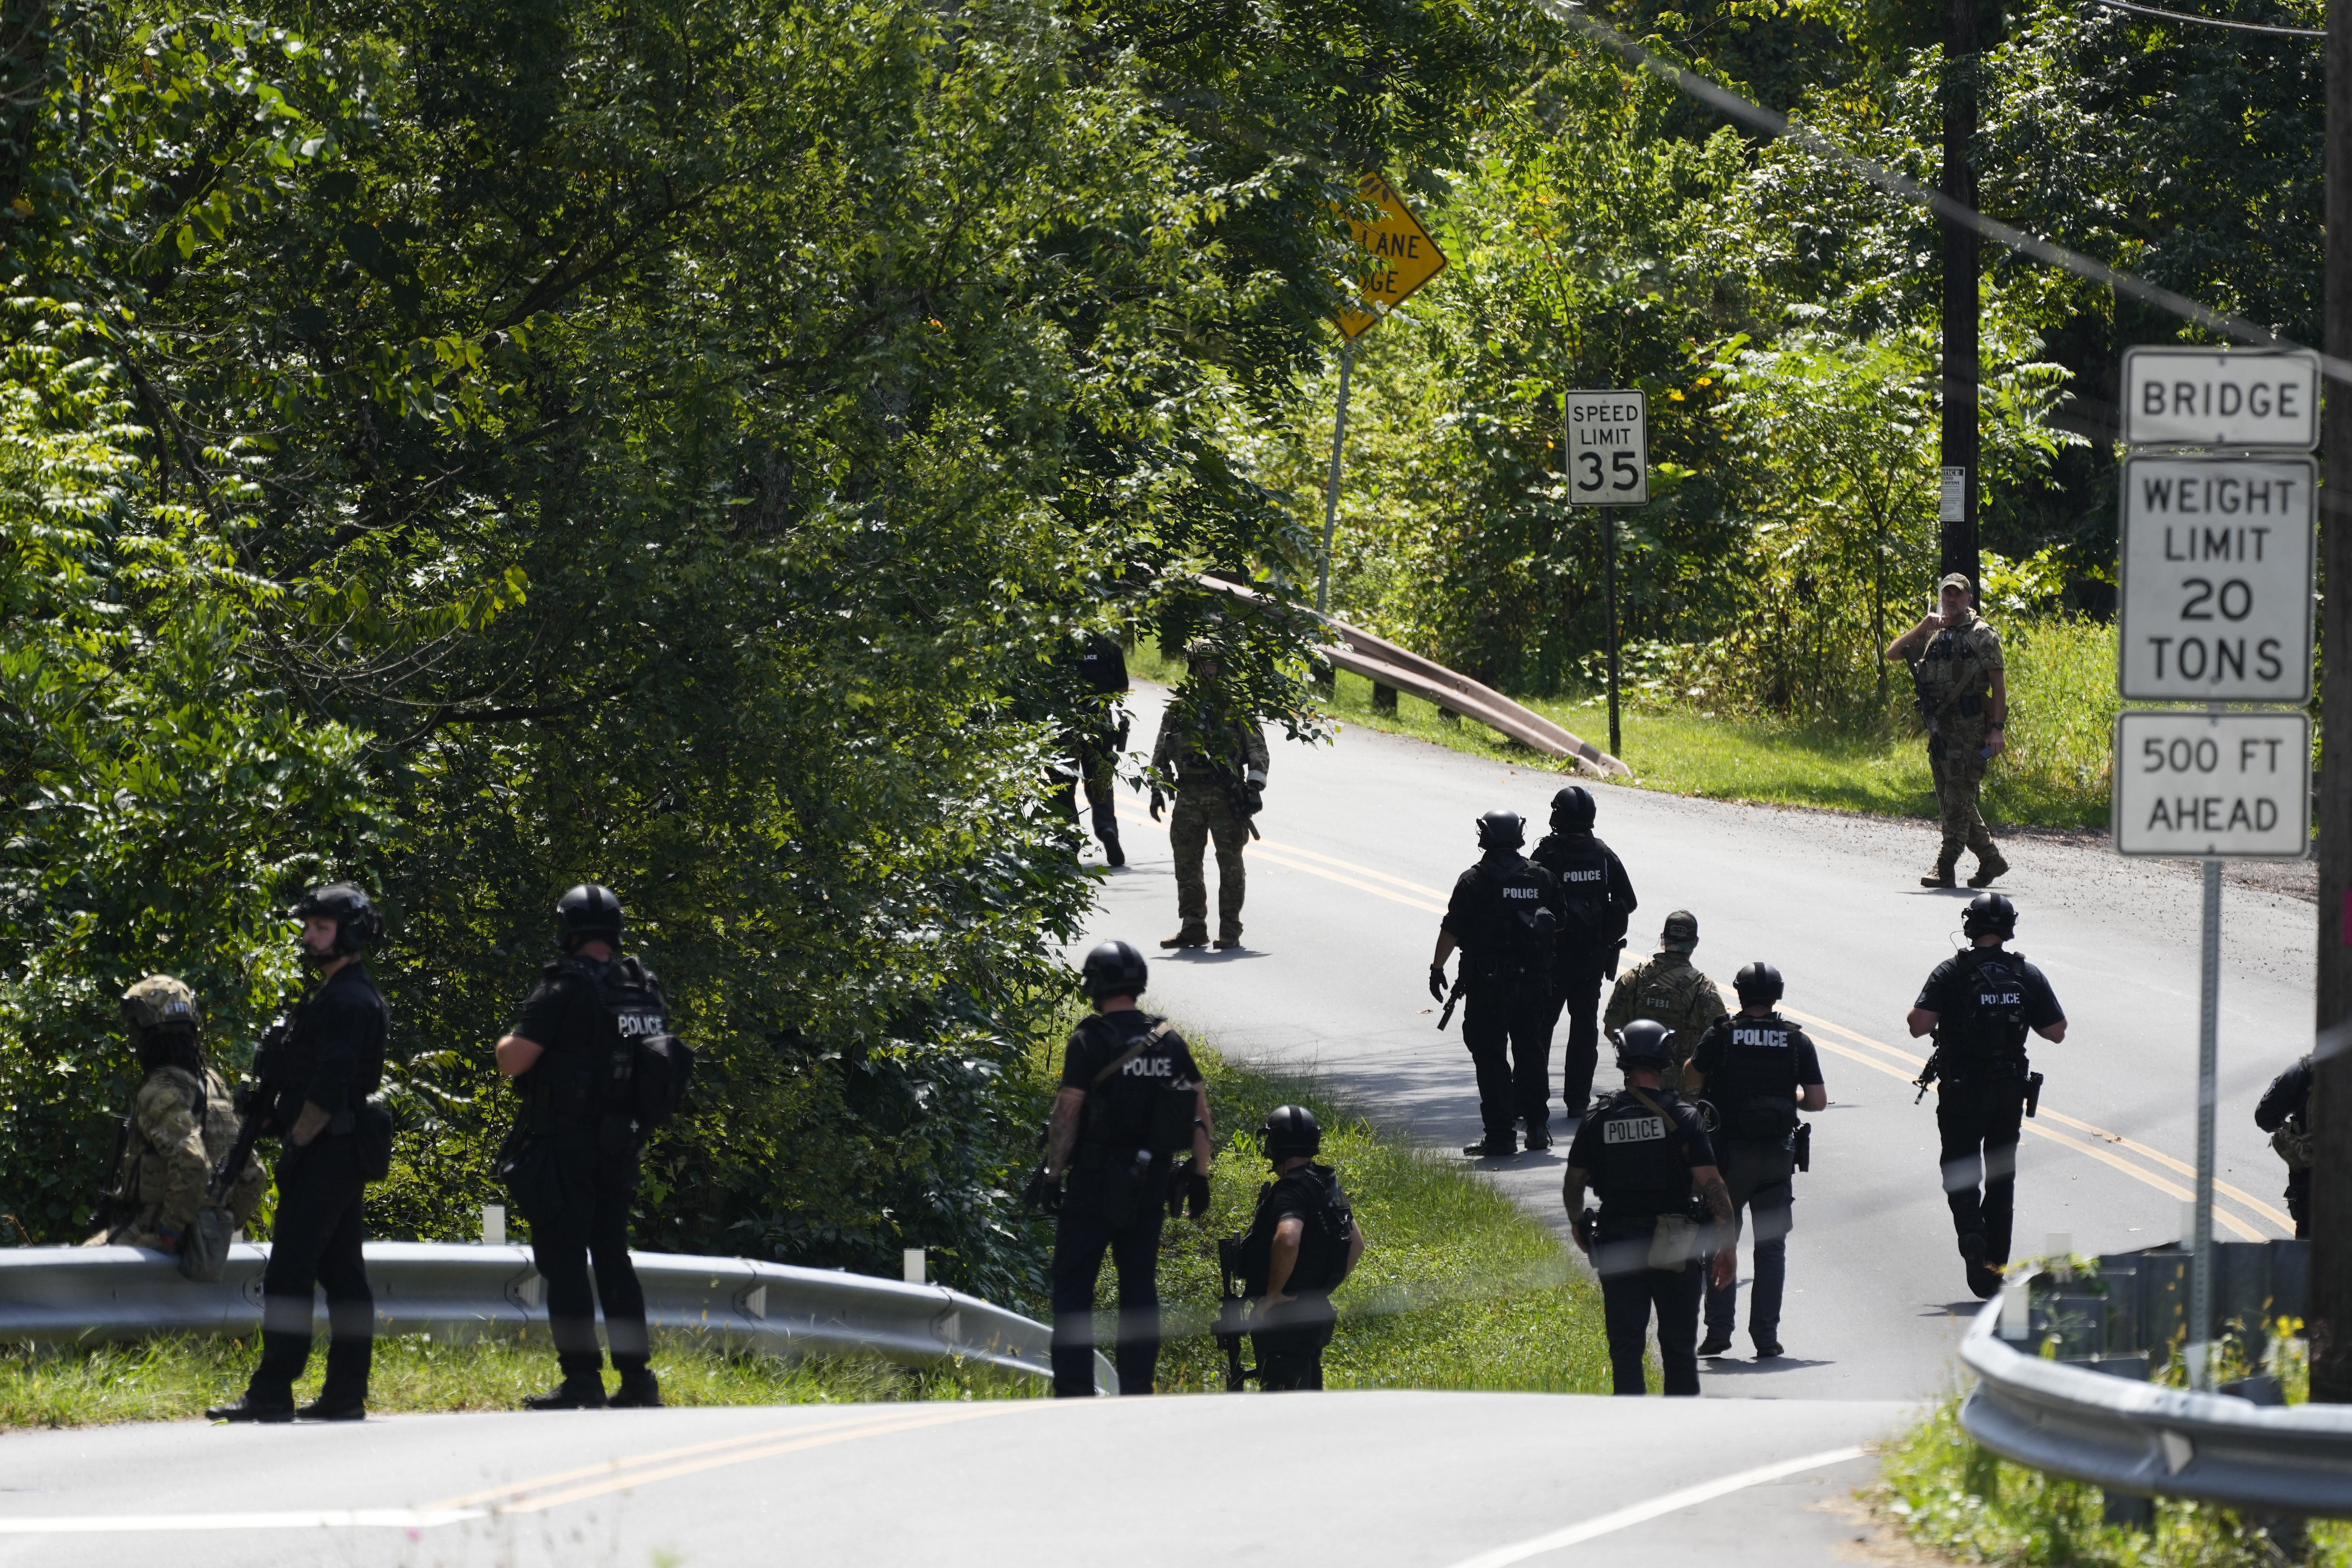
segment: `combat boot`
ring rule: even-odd
[[[1097,828],[1107,864],[1114,868],[1123,867],[1127,862],[1116,827]]]
[[[1948,889],[1956,886],[1955,871],[1960,850],[1955,847],[1948,847],[1938,857],[1933,873],[1919,879],[1922,888]]]
[[[257,1400],[250,1392],[230,1405],[207,1409],[205,1415],[208,1421],[230,1423],[257,1423],[273,1424],[290,1423],[295,1417],[295,1408],[290,1397],[281,1404],[271,1400]]]
[[[607,1403],[611,1408],[656,1408],[662,1406],[657,1376],[649,1367],[621,1370],[619,1376],[619,1386],[610,1396]]]
[[[296,1418],[306,1421],[363,1421],[366,1415],[364,1395],[352,1395],[323,1390],[319,1399],[296,1410]]]
[[[524,1410],[547,1411],[604,1408],[609,1402],[599,1373],[582,1376],[566,1376],[554,1390],[543,1394],[526,1396],[521,1403]]]
[[[1161,940],[1159,945],[1164,950],[1197,948],[1207,946],[1210,940],[1204,927],[1187,926],[1173,936]]]
[[[1223,951],[1239,948],[1242,944],[1242,937],[1239,930],[1235,929],[1218,937],[1212,944],[1213,951]]]
[[[1995,847],[1979,855],[1977,871],[1966,880],[1969,889],[1983,889],[2011,868]]]
[[[1498,1136],[1491,1135],[1478,1142],[1465,1146],[1464,1154],[1473,1158],[1514,1158],[1517,1152],[1515,1133],[1506,1133]]]
[[[2002,1272],[1988,1264],[1988,1239],[1982,1233],[1971,1232],[1958,1237],[1958,1249],[1963,1258],[1969,1288],[1979,1300],[1989,1300],[1999,1292],[2003,1282]]]

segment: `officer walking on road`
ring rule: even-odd
[[[531,1229],[534,1266],[546,1281],[550,1328],[562,1378],[555,1390],[522,1401],[531,1410],[658,1406],[662,1403],[651,1360],[643,1290],[629,1255],[630,1211],[639,1178],[639,1154],[650,1132],[675,1110],[692,1060],[668,1032],[667,1007],[658,980],[636,957],[619,954],[625,918],[618,898],[604,886],[585,883],[566,890],[556,906],[563,955],[547,963],[511,1029],[494,1047],[499,1071],[515,1080],[522,1100],[499,1167]],[[618,1388],[607,1394],[594,1322],[600,1300]]]
[[[2067,1021],[2042,972],[2002,945],[2014,935],[2017,908],[2000,893],[1984,893],[1970,901],[1963,917],[1963,933],[1972,944],[1933,970],[1906,1020],[1911,1037],[1936,1036],[1936,1047],[1920,1081],[1937,1083],[1941,1170],[1969,1288],[1981,1300],[1998,1292],[2011,1252],[2017,1146],[2029,1101],[2039,1094],[2040,1074],[2031,1074],[2025,1048],[2029,1031],[2055,1043],[2064,1040]]]
[[[1458,945],[1465,951],[1455,988],[1465,999],[1463,1039],[1474,1061],[1485,1138],[1464,1150],[1471,1157],[1509,1157],[1517,1153],[1517,1122],[1524,1121],[1528,1151],[1549,1149],[1549,1062],[1553,1005],[1551,980],[1559,909],[1559,886],[1550,871],[1523,857],[1524,821],[1513,812],[1488,811],[1476,822],[1481,859],[1458,878],[1441,925],[1428,977],[1433,997],[1448,1001],[1444,965]]]
[[[1032,1205],[1059,1208],[1052,1268],[1054,1392],[1061,1397],[1091,1395],[1095,1390],[1093,1312],[1097,1280],[1107,1250],[1118,1275],[1118,1337],[1114,1358],[1122,1394],[1152,1394],[1160,1343],[1160,1317],[1156,1274],[1164,1205],[1171,1191],[1197,1222],[1207,1215],[1213,1133],[1204,1082],[1186,1043],[1164,1017],[1138,1009],[1149,973],[1143,956],[1127,942],[1105,942],[1091,949],[1082,963],[1082,982],[1096,1011],[1071,1033],[1048,1128],[1046,1157],[1024,1195]],[[1189,1159],[1171,1164],[1172,1156],[1189,1151]]]
[[[1998,635],[1972,608],[1973,586],[1965,575],[1955,573],[1941,579],[1938,609],[1887,646],[1886,659],[1909,664],[1927,731],[1928,754],[1942,816],[1942,845],[1934,871],[1920,879],[1923,887],[1952,889],[1958,860],[1964,847],[1975,855],[1978,868],[1966,885],[1983,889],[2010,868],[1990,837],[1979,809],[1979,791],[1989,763],[2005,748],[2008,709],[2003,655]]]
[[[1246,881],[1244,852],[1263,799],[1269,758],[1257,721],[1232,709],[1212,641],[1199,637],[1186,646],[1190,675],[1165,709],[1151,758],[1150,816],[1159,821],[1165,803],[1161,784],[1172,780],[1176,793],[1169,830],[1178,890],[1180,931],[1159,944],[1165,950],[1209,946],[1204,850],[1213,837],[1218,867],[1219,931],[1213,947],[1222,951],[1240,946]]]
[[[1735,1258],[1743,1212],[1752,1211],[1755,1224],[1754,1276],[1749,1310],[1749,1334],[1759,1360],[1781,1355],[1779,1328],[1785,1286],[1786,1237],[1790,1230],[1799,1110],[1820,1112],[1829,1103],[1815,1047],[1801,1028],[1780,1015],[1775,1006],[1785,988],[1779,970],[1759,961],[1741,969],[1734,980],[1741,1011],[1714,1026],[1693,1053],[1687,1069],[1693,1094],[1716,1108],[1715,1150],[1725,1179],[1731,1215],[1727,1233],[1717,1238],[1719,1253]],[[1706,1299],[1706,1337],[1696,1352],[1701,1356],[1723,1355],[1730,1347],[1737,1306],[1735,1284],[1727,1279],[1718,1287],[1711,1281]]]
[[[206,1413],[213,1421],[278,1423],[294,1419],[293,1386],[311,1355],[314,1289],[324,1286],[331,1326],[325,1375],[318,1399],[298,1412],[304,1419],[362,1420],[373,1355],[373,1300],[363,1261],[362,1194],[369,1181],[383,1179],[389,1154],[389,1118],[368,1100],[380,1085],[389,1029],[389,1011],[363,963],[363,952],[384,934],[382,919],[365,891],[352,882],[314,888],[297,906],[303,963],[320,972],[320,984],[293,1013],[287,1058],[263,1125],[282,1138],[270,1255],[265,1272],[260,1359],[242,1398]]]
[[[175,977],[152,973],[131,986],[122,998],[121,1010],[145,1077],[137,1092],[112,1168],[101,1228],[86,1245],[127,1245],[177,1254],[207,1194],[214,1170],[236,1144],[239,1125],[229,1088],[210,1064],[202,1045],[200,1012],[193,991]],[[249,1156],[225,1195],[234,1227],[247,1226],[268,1181],[259,1161]]]
[[[1603,1028],[1613,1037],[1636,1020],[1646,1019],[1662,1024],[1672,1035],[1675,1058],[1661,1076],[1664,1088],[1682,1090],[1682,1063],[1707,1031],[1727,1013],[1716,983],[1696,968],[1689,958],[1698,942],[1698,923],[1691,911],[1676,910],[1665,917],[1656,954],[1625,971],[1615,982],[1603,1019]]]
[[[1630,916],[1639,904],[1619,857],[1592,833],[1596,812],[1593,796],[1582,786],[1568,786],[1554,795],[1549,818],[1553,831],[1541,840],[1529,858],[1554,874],[1560,885],[1561,904],[1554,975],[1553,1024],[1564,1008],[1570,1026],[1561,1063],[1561,1095],[1571,1135],[1590,1100],[1598,1060],[1600,994],[1602,981],[1615,974]]]
[[[1594,1104],[1571,1142],[1561,1194],[1578,1243],[1600,1275],[1615,1394],[1643,1394],[1643,1361],[1651,1311],[1656,1310],[1664,1394],[1698,1394],[1696,1346],[1703,1281],[1699,1259],[1701,1213],[1727,1233],[1732,1218],[1728,1196],[1703,1122],[1695,1108],[1660,1086],[1660,1073],[1673,1059],[1666,1028],[1645,1019],[1627,1026],[1619,1037],[1618,1063],[1627,1087]],[[1714,1255],[1710,1284],[1727,1289],[1733,1280],[1734,1255],[1728,1247]],[[1584,1195],[1589,1184],[1601,1200],[1597,1218],[1585,1213]]]
[[[1355,1269],[1367,1244],[1333,1168],[1314,1163],[1323,1136],[1318,1120],[1305,1107],[1285,1104],[1268,1114],[1259,1131],[1276,1178],[1261,1186],[1251,1227],[1242,1240],[1243,1271],[1255,1297],[1250,1326],[1261,1387],[1266,1392],[1323,1389],[1322,1352],[1332,1339],[1337,1321],[1330,1293]]]
[[[1101,845],[1108,864],[1115,868],[1126,864],[1116,818],[1114,793],[1117,760],[1129,739],[1129,720],[1121,703],[1130,688],[1122,648],[1115,639],[1096,631],[1083,634],[1068,661],[1069,689],[1064,692],[1066,726],[1057,741],[1072,772],[1058,777],[1054,799],[1069,821],[1077,821],[1076,793],[1082,783],[1089,808],[1092,829]]]
[[[2288,1167],[2284,1196],[2297,1239],[2308,1237],[2313,1146],[2307,1114],[2313,1080],[2313,1058],[2307,1054],[2273,1079],[2255,1110],[2254,1119],[2258,1128],[2270,1134],[2273,1147]]]

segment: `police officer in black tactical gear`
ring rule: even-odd
[[[1970,901],[1963,916],[1963,932],[1972,945],[1941,963],[1930,974],[1906,1020],[1913,1037],[1935,1034],[1937,1045],[1922,1081],[1937,1079],[1942,1172],[1969,1289],[1982,1300],[1998,1292],[2011,1251],[2017,1146],[2029,1090],[2028,1032],[2055,1042],[2063,1041],[2067,1021],[2042,972],[2002,945],[2014,935],[2017,908],[2000,893],[1983,893]]]
[[[1549,1149],[1549,1058],[1554,1007],[1550,982],[1559,912],[1559,886],[1550,872],[1520,854],[1525,822],[1514,813],[1501,810],[1486,813],[1476,823],[1481,859],[1458,879],[1441,925],[1429,973],[1430,993],[1442,1003],[1449,998],[1444,965],[1458,945],[1465,951],[1455,988],[1464,999],[1463,1039],[1474,1061],[1485,1136],[1463,1151],[1471,1157],[1509,1157],[1517,1152],[1517,1122],[1524,1121],[1529,1151]]]
[[[1598,1056],[1600,999],[1602,980],[1614,976],[1631,914],[1639,903],[1619,857],[1592,832],[1597,811],[1592,795],[1583,787],[1572,785],[1557,792],[1550,806],[1551,833],[1542,839],[1528,858],[1553,873],[1559,884],[1561,900],[1553,981],[1553,1026],[1564,1008],[1570,1026],[1561,1061],[1561,1096],[1571,1134],[1590,1100]]]
[[[1117,868],[1126,864],[1116,818],[1114,789],[1117,760],[1128,742],[1130,721],[1120,701],[1131,689],[1122,649],[1117,640],[1098,632],[1083,633],[1067,660],[1072,688],[1065,699],[1075,704],[1076,711],[1068,713],[1057,744],[1067,759],[1066,767],[1057,770],[1054,797],[1058,809],[1074,824],[1077,819],[1076,791],[1083,783],[1093,828],[1108,865]]]
[[[1109,1252],[1118,1275],[1118,1326],[1115,1360],[1121,1394],[1152,1394],[1160,1340],[1156,1273],[1164,1206],[1171,1191],[1197,1223],[1207,1217],[1213,1131],[1204,1082],[1186,1043],[1165,1018],[1137,1008],[1149,972],[1139,951],[1123,941],[1094,946],[1082,963],[1082,983],[1096,1010],[1071,1033],[1047,1134],[1046,1157],[1024,1194],[1031,1203],[1059,1207],[1052,1272],[1054,1390],[1058,1397],[1090,1395],[1095,1391],[1093,1300],[1103,1257]]]
[[[1323,1136],[1318,1120],[1305,1107],[1284,1104],[1268,1114],[1259,1131],[1276,1179],[1261,1186],[1251,1227],[1242,1241],[1243,1273],[1255,1301],[1250,1325],[1262,1390],[1322,1390],[1321,1356],[1337,1326],[1330,1292],[1353,1271],[1367,1244],[1332,1168],[1314,1163]]]
[[[1785,1283],[1786,1237],[1790,1230],[1799,1110],[1820,1111],[1829,1103],[1815,1047],[1801,1028],[1780,1015],[1775,1006],[1785,992],[1780,971],[1759,961],[1743,967],[1734,980],[1741,1010],[1713,1026],[1696,1048],[1685,1073],[1695,1099],[1713,1109],[1713,1142],[1731,1208],[1730,1229],[1716,1245],[1735,1257],[1743,1211],[1753,1211],[1755,1265],[1748,1331],[1759,1360],[1781,1355],[1779,1329]],[[1736,1286],[1710,1283],[1706,1298],[1706,1335],[1696,1353],[1704,1358],[1728,1351],[1737,1313]]]
[[[353,883],[336,883],[312,889],[292,910],[302,922],[301,958],[320,973],[319,985],[293,1012],[285,1063],[273,1076],[275,1103],[261,1109],[264,1129],[281,1137],[271,1251],[265,1273],[260,1360],[241,1399],[206,1413],[218,1421],[362,1420],[373,1356],[373,1300],[364,1266],[362,1202],[365,1184],[386,1174],[391,1131],[389,1116],[369,1100],[381,1083],[389,1028],[389,1011],[362,957],[383,934],[383,920],[364,890]],[[331,1332],[324,1380],[317,1400],[297,1412],[292,1391],[311,1353],[314,1288],[324,1286]]]
[[[2314,1071],[2313,1058],[2307,1054],[2273,1079],[2257,1106],[2253,1118],[2259,1129],[2270,1134],[2273,1147],[2285,1163],[2288,1171],[2284,1195],[2298,1238],[2308,1238],[2313,1151],[2308,1115]]]
[[[1673,1060],[1670,1030],[1652,1020],[1636,1020],[1619,1032],[1617,1062],[1627,1086],[1593,1104],[1570,1145],[1562,1193],[1576,1240],[1600,1275],[1615,1394],[1643,1394],[1643,1359],[1651,1310],[1655,1308],[1665,1394],[1698,1394],[1696,1347],[1702,1287],[1700,1231],[1706,1219],[1727,1234],[1731,1216],[1728,1195],[1698,1110],[1660,1086],[1660,1074]],[[1731,1284],[1735,1255],[1727,1247],[1714,1254],[1710,1283],[1721,1289]],[[1601,1200],[1597,1220],[1583,1210],[1588,1184]]]
[[[564,892],[556,908],[563,955],[548,963],[510,1031],[495,1047],[499,1070],[516,1080],[522,1102],[499,1157],[499,1170],[531,1229],[534,1266],[546,1281],[549,1321],[562,1379],[554,1390],[522,1401],[531,1410],[659,1406],[662,1398],[651,1359],[643,1291],[630,1258],[630,1210],[639,1180],[639,1153],[651,1131],[672,1110],[691,1062],[668,1031],[667,1006],[657,978],[636,957],[619,955],[625,918],[618,898],[604,886],[584,883]],[[600,1300],[618,1387],[607,1394],[595,1325]]]

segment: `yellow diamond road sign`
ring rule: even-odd
[[[1391,310],[1445,268],[1447,258],[1382,174],[1367,174],[1359,186],[1362,196],[1380,209],[1378,221],[1369,224],[1349,216],[1350,228],[1370,259],[1359,286],[1365,300]],[[1355,339],[1378,322],[1381,313],[1342,307],[1338,322],[1345,336]]]

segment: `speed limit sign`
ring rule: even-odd
[[[1571,391],[1565,394],[1569,500],[1571,505],[1639,505],[1648,502],[1646,448],[1646,394],[1638,390]]]

